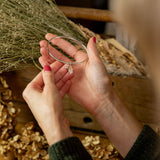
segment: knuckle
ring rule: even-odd
[[[27,97],[27,90],[25,89],[22,93],[22,96],[26,101]]]
[[[31,83],[30,85],[29,83],[22,93],[22,97],[26,100],[28,98],[31,87]]]
[[[45,73],[45,75],[47,78],[51,78],[52,77],[52,73],[53,72],[49,71]]]

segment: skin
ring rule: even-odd
[[[112,87],[111,82],[109,78],[105,67],[99,57],[98,52],[96,48],[96,44],[93,38],[91,38],[88,43],[87,49],[88,51],[88,59],[86,63],[82,65],[77,65],[73,66],[74,75],[69,75],[69,84],[63,79],[63,88],[69,88],[62,92],[61,88],[54,87],[59,83],[60,83],[61,79],[57,78],[61,69],[58,70],[54,68],[58,66],[53,64],[57,63],[49,56],[47,48],[47,41],[41,41],[40,43],[42,56],[39,60],[42,66],[51,65],[52,70],[50,80],[50,85],[52,86],[45,90],[46,84],[46,76],[43,71],[40,81],[44,83],[44,88],[38,91],[33,84],[37,84],[38,81],[33,80],[25,90],[23,95],[35,117],[43,130],[50,145],[64,138],[72,136],[69,126],[67,127],[63,113],[62,102],[61,97],[67,92],[69,96],[86,109],[95,117],[106,133],[109,138],[119,151],[124,158],[133,145],[136,140],[142,129],[142,125],[138,122],[124,105],[116,94]],[[80,58],[77,53],[75,49],[72,45],[64,41],[60,43],[61,47],[66,46],[65,48],[67,53],[73,55],[78,59]],[[55,35],[49,33],[46,35],[46,39],[49,40],[55,36]],[[48,90],[49,94],[42,94],[47,90]],[[54,81],[51,79],[59,79],[59,81]],[[40,108],[42,112],[38,112]],[[64,94],[63,95],[61,96],[60,92]],[[64,126],[62,131],[61,129],[63,125]],[[38,98],[40,101],[36,102]],[[48,115],[46,116],[45,111]],[[62,116],[64,118],[59,118]],[[69,48],[69,51],[66,49]],[[39,85],[36,86],[39,88]]]
[[[65,69],[63,65],[63,64],[55,62],[56,63],[52,63],[51,68],[52,71],[44,71],[44,70],[37,75],[27,86],[23,93],[23,96],[25,100],[28,104],[39,125],[42,129],[46,137],[49,144],[50,145],[68,137],[73,136],[73,135],[69,127],[69,122],[65,117],[63,111],[62,103],[62,99],[64,96],[68,91],[71,85],[70,77],[72,79],[72,75],[65,73]],[[60,74],[56,73],[58,72],[62,73]],[[53,76],[56,75],[56,78]],[[53,70],[54,67],[54,72]]]

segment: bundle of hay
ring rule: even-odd
[[[21,62],[27,63],[32,60],[36,59],[40,56],[39,49],[39,41],[44,39],[45,34],[49,32],[58,35],[64,35],[73,37],[83,42],[83,43],[87,43],[87,38],[85,38],[79,29],[73,25],[71,21],[69,21],[57,7],[54,1],[50,0],[0,0],[0,43],[1,41],[0,48],[0,72],[18,69],[21,68]]]
[[[0,73],[13,70],[24,69],[25,65],[27,66],[33,62],[37,67],[37,61],[40,55],[39,46],[39,41],[43,39],[46,33],[52,33],[58,35],[63,35],[72,37],[80,41],[86,45],[90,37],[95,36],[97,37],[97,47],[101,57],[107,69],[110,74],[119,75],[136,75],[140,76],[145,75],[145,70],[143,66],[137,59],[134,55],[128,52],[124,52],[112,44],[108,42],[103,40],[92,32],[82,26],[76,25],[65,17],[65,16],[58,8],[54,0],[0,0],[0,56]]]

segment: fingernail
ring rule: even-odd
[[[44,71],[46,72],[47,71],[51,71],[51,67],[49,65],[45,65],[47,66],[44,66]]]
[[[96,37],[93,37],[93,40],[95,44],[96,42]]]

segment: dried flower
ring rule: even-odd
[[[87,150],[90,154],[94,160],[102,159],[103,160],[121,160],[120,156],[115,148],[112,144],[110,144],[106,146],[107,145],[102,145],[100,141],[100,137],[98,136],[92,137],[94,136],[86,136],[82,141],[82,143]]]

